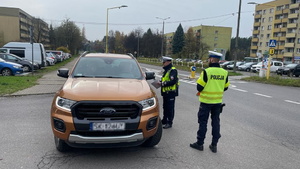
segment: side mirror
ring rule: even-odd
[[[69,69],[67,68],[60,68],[59,70],[58,68],[57,75],[60,77],[68,78],[69,76]]]
[[[155,73],[153,72],[145,72],[146,78],[146,80],[155,79]]]

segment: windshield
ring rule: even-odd
[[[134,59],[115,58],[103,57],[82,57],[78,62],[73,72],[73,76],[76,77],[87,77],[108,78],[126,78],[139,79],[143,78],[142,74],[138,65]]]

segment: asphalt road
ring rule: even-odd
[[[299,97],[300,93],[299,88],[285,87],[247,82],[231,79],[231,87],[225,94],[224,102],[227,104],[221,116],[221,137],[218,147],[218,153],[214,154],[208,148],[211,138],[211,129],[209,125],[203,153],[192,148],[188,145],[196,140],[197,122],[197,114],[199,102],[196,96],[196,82],[187,78],[181,78],[180,95],[176,100],[176,113],[173,128],[164,130],[162,139],[158,146],[151,148],[136,147],[116,149],[75,149],[70,152],[62,154],[55,149],[50,123],[50,105],[54,94],[19,96],[21,97],[0,97],[1,116],[0,121],[0,168],[31,168],[47,169],[52,168],[68,169],[75,168],[153,168],[180,169],[184,168],[197,169],[215,168],[228,169],[279,168],[295,169],[300,167],[300,129],[300,115],[299,111],[300,105]],[[157,67],[149,67],[158,73],[162,70]],[[159,90],[155,89],[162,104]],[[179,74],[188,75],[185,71]]]

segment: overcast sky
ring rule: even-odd
[[[126,5],[129,7],[118,9],[109,9],[109,30],[118,31],[128,34],[135,29],[141,29],[145,32],[149,29],[162,32],[162,20],[155,17],[166,18],[171,17],[165,21],[164,33],[175,32],[179,24],[181,23],[185,31],[190,27],[202,25],[232,27],[232,37],[236,37],[239,0],[80,0],[82,1],[74,0],[0,0],[0,6],[5,7],[12,7],[19,8],[33,16],[42,19],[55,27],[60,25],[62,21],[68,18],[76,23],[81,30],[85,26],[86,39],[91,40],[101,40],[106,33],[106,24],[107,8],[118,7],[116,6]],[[253,20],[253,16],[255,9],[255,5],[249,5],[248,2],[265,3],[271,1],[265,0],[242,0],[241,15],[239,37],[250,37],[252,34]]]

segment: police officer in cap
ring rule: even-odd
[[[197,89],[199,93],[200,91],[199,97],[200,105],[198,113],[198,118],[199,128],[197,132],[197,142],[190,144],[190,147],[194,148],[198,150],[203,151],[203,146],[205,137],[207,130],[207,124],[209,116],[211,116],[212,134],[212,141],[209,147],[212,152],[217,153],[217,144],[220,137],[221,137],[220,132],[220,119],[219,117],[222,110],[222,103],[223,93],[227,90],[229,86],[228,75],[227,71],[220,67],[219,61],[222,55],[223,54],[217,52],[209,51],[209,67],[203,71],[200,75],[199,79],[197,81]]]
[[[160,82],[159,83],[161,86],[161,94],[163,98],[163,117],[162,122],[164,130],[165,129],[171,128],[173,124],[173,122],[175,111],[174,109],[175,105],[175,97],[178,96],[178,92],[179,82],[178,73],[176,69],[172,64],[172,58],[168,57],[163,57],[162,59],[163,63],[163,67],[164,71]]]

